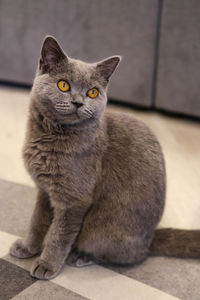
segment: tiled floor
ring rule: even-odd
[[[16,89],[9,89],[0,87],[0,139],[1,143],[0,152],[0,178],[8,181],[0,181],[0,269],[7,272],[4,281],[0,281],[0,299],[5,300],[18,293],[15,290],[15,280],[20,269],[24,280],[24,287],[14,299],[51,299],[65,299],[122,299],[173,299],[168,293],[184,299],[200,299],[200,282],[198,274],[200,273],[200,262],[196,260],[184,260],[161,258],[150,258],[140,265],[130,269],[109,269],[98,266],[94,266],[81,269],[75,269],[66,266],[58,277],[49,282],[31,281],[27,272],[30,268],[31,260],[16,260],[7,255],[10,245],[17,236],[24,236],[33,207],[34,192],[33,183],[24,169],[21,157],[21,149],[23,143],[29,98],[29,92]],[[200,228],[200,203],[199,199],[200,191],[199,179],[200,175],[200,122],[188,121],[173,118],[150,112],[140,112],[127,108],[110,106],[108,109],[124,110],[145,121],[156,133],[162,145],[166,160],[168,179],[167,202],[164,214],[160,225],[187,228]],[[11,288],[6,295],[3,287],[7,286],[5,282],[10,276]],[[9,265],[13,271],[9,274],[6,270]],[[192,283],[194,289],[189,289]]]

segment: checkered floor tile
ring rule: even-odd
[[[187,260],[163,258],[149,258],[143,263],[134,267],[128,268],[105,268],[101,266],[92,266],[79,269],[65,266],[57,277],[50,281],[42,281],[34,279],[30,276],[29,272],[31,264],[34,259],[19,259],[11,257],[8,252],[10,246],[17,237],[25,235],[34,205],[35,189],[26,186],[2,180],[0,180],[0,203],[1,207],[0,212],[0,300],[15,299],[21,300],[42,299],[53,299],[51,300],[68,299],[77,300],[82,299],[109,300],[114,299],[119,300],[123,299],[140,300],[166,300],[181,299],[185,300],[200,299],[200,262],[196,260]]]

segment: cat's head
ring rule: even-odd
[[[41,56],[32,91],[33,95],[33,100],[37,102],[37,106],[42,114],[46,117],[55,120],[60,123],[65,124],[74,125],[83,121],[84,120],[94,120],[99,119],[103,112],[107,102],[107,88],[110,77],[121,60],[121,56],[113,56],[96,63],[87,63],[77,60],[68,57],[53,37],[49,36],[44,40],[41,52]]]

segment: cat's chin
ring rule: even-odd
[[[87,114],[89,113],[84,113],[84,112],[80,110],[77,110],[73,112],[63,112],[63,111],[58,113],[57,115],[58,119],[61,124],[65,124],[70,126],[75,125],[77,125],[84,122],[84,123],[89,121],[93,119],[92,115]]]
[[[58,118],[59,123],[64,124],[74,125],[79,123],[80,121],[81,123],[81,119],[78,116],[78,115],[74,113],[75,114],[66,114],[61,116],[61,114]]]
[[[83,118],[81,118],[76,112],[72,114],[66,114],[61,116],[61,115],[59,116],[58,121],[62,126],[70,127],[77,126],[81,125],[81,124],[86,122],[89,119]]]
[[[85,126],[87,127],[94,123],[92,119],[80,119],[76,121],[70,121],[69,123],[69,120],[63,121],[65,122],[60,122],[61,127],[66,128],[85,128]]]
[[[90,118],[86,117],[82,117],[77,115],[76,116],[70,115],[65,115],[67,116],[63,119],[61,120],[60,118],[59,122],[61,126],[72,128],[72,127],[77,128],[90,127],[91,125],[94,126],[94,124],[98,123],[96,119],[95,118],[91,116]]]

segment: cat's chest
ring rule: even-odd
[[[36,183],[39,186],[49,192],[58,192],[62,189],[67,193],[74,195],[75,191],[83,194],[87,193],[92,190],[95,184],[99,167],[98,168],[98,163],[95,159],[94,155],[88,154],[77,156],[66,152],[62,144],[57,144],[55,148],[55,142],[45,143],[34,143],[30,142],[25,145],[23,155],[26,167],[32,178]]]
[[[70,159],[64,151],[55,151],[54,147],[53,142],[49,143],[33,143],[29,142],[24,148],[24,157],[25,165],[28,171],[32,177],[36,182],[44,182],[42,181],[48,182],[52,181],[54,178],[59,177],[63,174],[65,169],[70,167]]]

